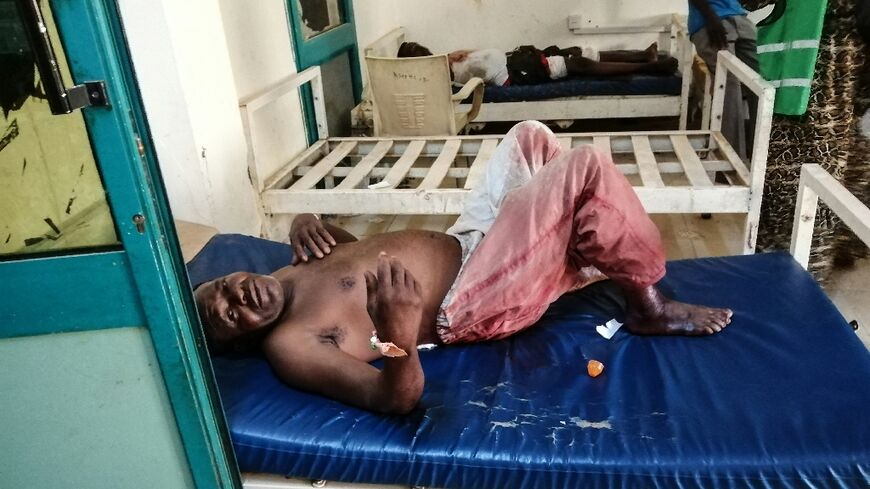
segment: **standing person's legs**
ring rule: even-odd
[[[730,311],[690,306],[665,299],[653,286],[664,274],[664,255],[658,231],[647,215],[629,183],[605,154],[588,146],[560,153],[540,169],[529,183],[510,192],[504,199],[498,211],[498,218],[463,267],[448,301],[441,309],[447,323],[438,325],[439,336],[446,343],[481,341],[503,338],[534,324],[553,301],[566,292],[608,276],[624,287],[630,308],[626,326],[633,332],[655,334],[709,334],[720,330],[729,322]]]
[[[721,132],[741,157],[747,157],[745,134],[741,84],[735,77],[729,76],[726,83],[724,104],[722,117]],[[717,50],[711,41],[706,28],[703,28],[691,35],[691,41],[695,46],[699,56],[705,61],[711,74],[715,76],[717,64]],[[722,19],[722,25],[725,30],[728,43],[727,49],[731,54],[735,54],[736,45],[739,35],[733,17]]]
[[[757,57],[757,30],[755,24],[745,16],[735,16],[730,18],[737,33],[737,38],[735,42],[734,51],[737,58],[747,65],[754,71],[758,72],[759,68]]]
[[[738,36],[734,48],[734,52],[738,59],[744,63],[755,72],[759,72],[759,67],[757,57],[757,30],[755,25],[745,16],[735,16],[733,19]],[[741,86],[742,94],[748,105],[748,112],[745,119],[745,136],[747,152],[747,157],[751,157],[751,152],[754,142],[754,131],[757,112],[758,98],[751,90]]]

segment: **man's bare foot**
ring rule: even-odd
[[[683,303],[666,298],[654,285],[641,288],[624,287],[628,304],[625,326],[631,333],[642,335],[709,335],[719,332],[729,324],[733,313],[728,309],[713,308]]]
[[[644,50],[648,62],[654,62],[658,60],[658,49],[657,42],[653,42],[649,47]]]

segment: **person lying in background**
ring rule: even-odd
[[[422,394],[425,381],[416,346],[424,344],[450,345],[504,339],[534,325],[554,301],[564,294],[608,277],[623,289],[628,307],[624,326],[632,333],[648,335],[709,335],[720,331],[730,323],[731,310],[685,304],[665,297],[655,284],[665,276],[665,256],[660,236],[629,183],[609,157],[590,145],[564,151],[555,135],[540,122],[528,121],[515,125],[498,145],[479,184],[468,193],[460,216],[447,233],[411,230],[376,235],[360,240],[307,214],[295,218],[290,237],[299,266],[287,266],[269,275],[235,273],[198,286],[194,294],[212,352],[231,347],[236,342],[253,338],[279,377],[289,385],[370,410],[404,414],[413,409]],[[369,364],[384,355],[382,370]]]
[[[553,45],[541,51],[533,46],[522,46],[508,53],[493,48],[474,50],[463,49],[449,53],[448,58],[454,82],[462,85],[475,76],[483,79],[486,84],[495,86],[539,84],[568,77],[581,76],[600,76],[640,74],[668,75],[674,73],[678,66],[677,60],[669,56],[659,56],[656,42],[644,50],[604,51],[599,53],[585,52],[580,46],[561,49]],[[429,49],[414,42],[403,42],[398,51],[397,57],[416,57],[433,55]]]

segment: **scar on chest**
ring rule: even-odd
[[[347,290],[348,289],[352,289],[355,285],[356,281],[353,277],[348,276],[344,277],[343,277],[339,280],[339,284],[340,288]]]

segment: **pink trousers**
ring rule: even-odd
[[[646,213],[630,184],[614,165],[610,157],[591,146],[563,150],[552,132],[540,123],[528,121],[514,127],[496,149],[479,189],[475,189],[453,229],[465,249],[469,244],[462,239],[475,234],[483,238],[474,243],[450,292],[442,305],[436,330],[444,344],[492,340],[507,337],[534,324],[552,303],[563,294],[605,278],[630,286],[648,286],[665,276],[664,253],[659,232]]]

